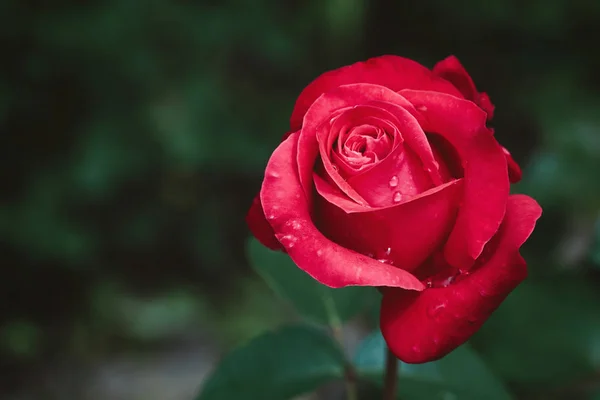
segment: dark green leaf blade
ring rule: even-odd
[[[594,373],[600,366],[600,294],[592,281],[571,277],[560,277],[556,279],[546,279],[542,281],[527,281],[513,292],[472,339],[472,343],[482,354],[491,366],[508,381],[531,387],[548,388],[550,382],[555,385],[564,385],[571,381]]]
[[[321,330],[308,326],[288,326],[273,332],[265,333],[233,351],[224,358],[205,383],[197,400],[284,400],[310,391],[329,381],[342,378],[344,374],[345,359],[342,352],[335,342]]]
[[[450,398],[464,400],[478,400],[482,399],[497,400],[509,400],[513,398],[503,384],[487,367],[471,347],[467,344],[460,347],[442,359],[437,361],[423,364],[410,364],[400,363],[399,370],[399,398],[406,400],[425,400]],[[366,338],[360,345],[356,353],[354,363],[361,377],[376,384],[381,385],[385,366],[386,344],[380,332],[375,332]]]
[[[351,318],[377,300],[379,295],[375,289],[366,287],[351,287],[335,289],[322,285],[296,266],[286,254],[269,250],[263,246],[255,239],[251,238],[248,244],[248,252],[250,260],[252,266],[277,294],[291,302],[300,314],[317,322],[325,324],[331,323],[333,318],[345,321]]]

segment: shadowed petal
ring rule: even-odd
[[[485,245],[496,232],[503,218],[509,193],[509,183],[506,159],[501,147],[485,125],[486,114],[472,102],[441,93],[407,90],[399,92],[415,105],[417,109],[421,110],[425,119],[422,126],[426,132],[432,132],[440,135],[454,147],[461,161],[464,171],[464,196],[455,226],[449,237],[444,250],[445,257],[452,266],[463,269],[469,269],[481,253]]]
[[[455,56],[450,56],[434,65],[433,73],[451,82],[462,94],[466,99],[472,101],[484,110],[487,114],[487,119],[490,120],[493,118],[494,110],[494,106],[491,102],[488,95],[482,92],[478,92],[472,79],[466,70]]]
[[[280,242],[276,239],[275,234],[271,226],[265,216],[260,199],[260,195],[257,195],[254,199],[252,204],[246,216],[246,222],[252,233],[261,244],[273,250],[282,250],[283,248]]]
[[[428,258],[431,253],[442,244],[453,224],[462,190],[462,180],[455,180],[429,190],[408,201],[388,207],[365,209],[346,199],[326,182],[315,176],[315,185],[320,196],[315,200],[315,219],[318,225],[327,236],[342,246],[353,249],[363,254],[371,254],[373,258],[389,263],[411,272]]]

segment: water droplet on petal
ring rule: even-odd
[[[280,176],[280,174],[276,172],[271,172],[269,175],[270,177],[275,178],[279,178]]]
[[[319,249],[318,251],[317,249],[317,256],[322,256],[323,255],[323,251]]]
[[[427,111],[427,107],[423,105],[419,106],[414,107],[417,109],[417,110],[422,112]]]
[[[435,317],[439,315],[445,308],[446,306],[443,304],[438,304],[428,308],[427,313],[430,317]]]
[[[400,192],[396,192],[393,197],[393,201],[396,203],[400,202],[402,199],[402,194]]]
[[[298,238],[292,235],[284,235],[286,236],[282,236],[280,239],[281,244],[285,247],[290,248],[294,247],[295,244]]]
[[[394,188],[398,186],[399,181],[397,176],[392,176],[389,182],[389,186],[392,188]]]
[[[267,218],[270,220],[273,220],[277,217],[273,214],[270,214]]]
[[[433,286],[433,284],[432,279],[431,281],[430,279],[426,281],[425,284],[427,288],[432,288]]]
[[[442,287],[447,287],[453,282],[455,278],[454,276],[450,276],[442,281],[441,284]]]
[[[291,221],[287,221],[285,225],[289,227],[292,227],[292,229],[297,230],[299,230],[301,227],[301,225],[299,221],[295,220],[289,220]]]
[[[392,248],[388,247],[385,252],[385,255],[388,256],[391,254],[391,249]]]
[[[466,276],[470,275],[470,272],[467,270],[459,269],[459,274],[462,275]]]

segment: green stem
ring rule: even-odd
[[[356,381],[354,377],[354,373],[352,372],[350,373],[346,373],[345,380],[345,389],[346,387],[347,400],[358,400],[358,395]]]
[[[338,315],[334,301],[330,295],[324,295],[323,300],[328,316],[330,328],[331,328],[333,336],[342,349],[344,345],[343,338],[343,328],[342,323]],[[347,397],[347,400],[358,400],[358,395],[356,381],[356,375],[352,365],[347,365],[344,379]]]
[[[386,367],[384,381],[384,389],[383,400],[395,400],[396,398],[398,376],[398,361],[395,355],[388,348],[386,358]]]

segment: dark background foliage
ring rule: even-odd
[[[189,399],[221,353],[258,333],[290,319],[288,310],[249,268],[244,246],[249,233],[242,219],[260,183],[267,158],[286,129],[295,98],[310,80],[327,70],[380,54],[398,54],[431,65],[450,54],[458,56],[481,90],[488,92],[496,106],[495,133],[525,169],[525,177],[515,190],[535,196],[545,213],[524,253],[530,264],[530,278],[472,341],[495,372],[522,398],[593,398],[600,386],[600,119],[600,54],[595,40],[600,19],[600,2],[593,0],[518,1],[514,0],[425,0],[421,1],[349,0],[273,1],[264,0],[184,1],[150,0],[62,1],[8,0],[0,1],[0,267],[0,397],[10,399]]]

